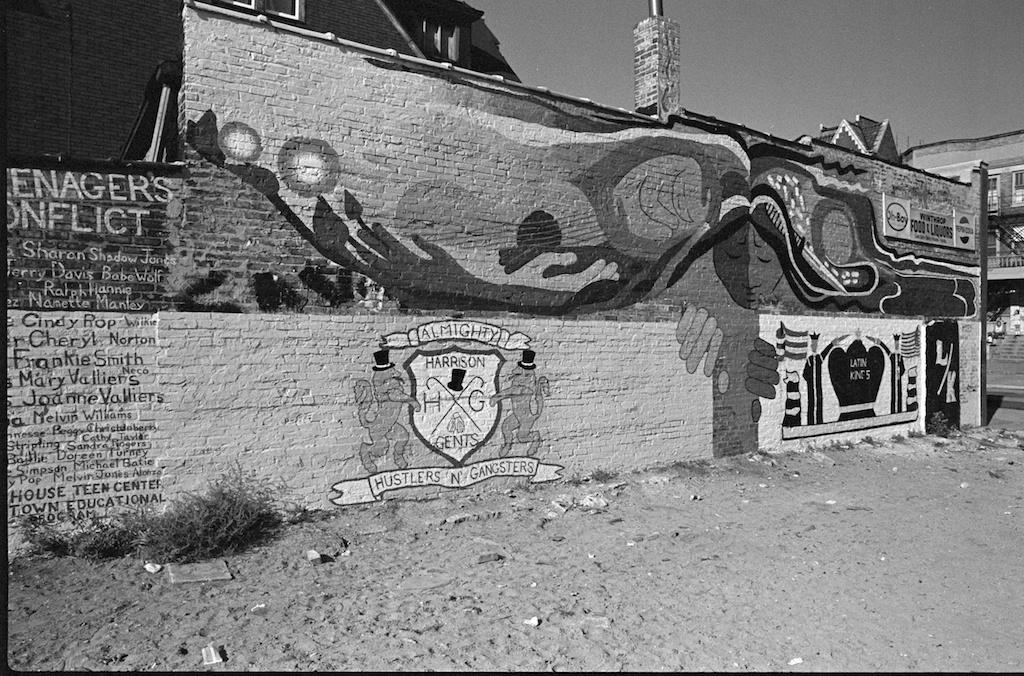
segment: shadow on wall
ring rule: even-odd
[[[271,311],[278,310],[283,306],[289,310],[301,311],[307,303],[306,299],[294,290],[284,277],[272,272],[255,273],[252,278],[252,286],[260,311]]]
[[[217,302],[204,302],[199,298],[214,292],[225,283],[228,278],[228,274],[220,271],[209,271],[206,277],[192,282],[177,296],[172,300],[181,311],[240,313],[244,310],[236,303],[223,301]]]

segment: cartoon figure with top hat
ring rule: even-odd
[[[499,457],[506,457],[515,442],[528,443],[527,456],[535,456],[541,441],[540,433],[532,428],[543,409],[544,397],[550,395],[548,379],[542,376],[538,378],[535,373],[535,351],[526,349],[522,353],[522,359],[517,363],[517,367],[505,376],[502,382],[502,388],[489,400],[492,406],[502,399],[509,400],[509,413],[502,422],[501,428],[503,443],[499,451]]]
[[[406,381],[390,361],[387,348],[374,352],[373,374],[370,380],[360,380],[355,383],[354,388],[357,404],[359,422],[369,433],[370,442],[363,442],[360,452],[361,462],[370,473],[377,472],[376,460],[387,456],[389,448],[396,465],[403,470],[409,465],[404,455],[410,436],[408,431],[399,421],[407,404],[418,411],[421,405],[408,392]]]

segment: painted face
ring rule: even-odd
[[[718,276],[734,301],[743,307],[751,309],[776,303],[784,276],[781,264],[775,252],[751,224],[743,224],[714,246],[713,259]]]

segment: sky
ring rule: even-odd
[[[1024,129],[1024,0],[663,0],[664,15],[681,23],[681,107],[788,139],[818,132],[820,123],[833,124],[860,114],[876,120],[889,119],[901,151],[913,145],[956,138],[971,138]],[[648,0],[467,0],[469,4],[485,12],[484,19],[499,41],[503,54],[524,83],[633,110],[632,28],[648,14]]]

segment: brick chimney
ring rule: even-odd
[[[650,16],[638,23],[634,29],[634,46],[635,106],[637,111],[647,114],[657,114],[662,120],[679,109],[680,35],[680,23],[663,17],[662,0],[649,0]]]

